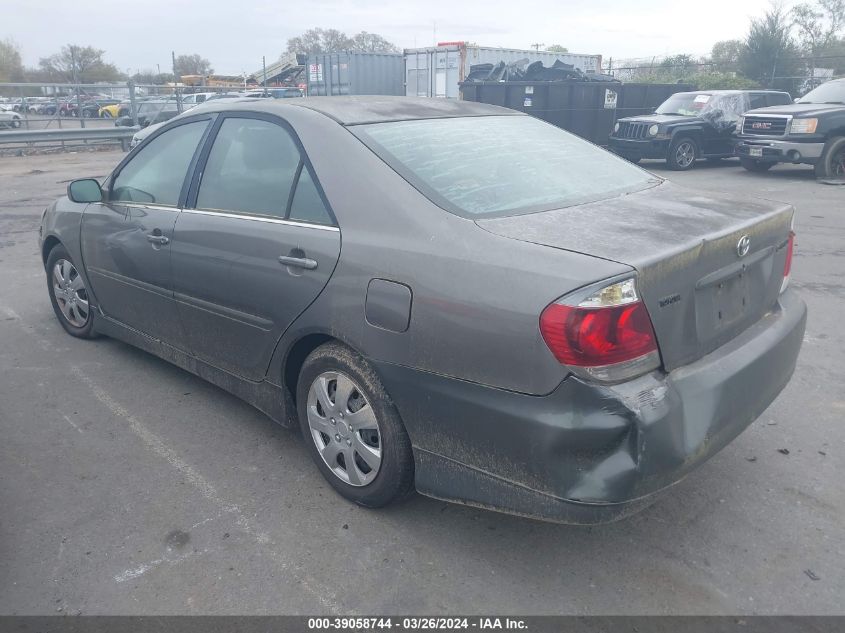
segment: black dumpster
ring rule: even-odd
[[[504,81],[474,81],[460,83],[462,98],[466,100],[499,105],[530,114],[578,135],[596,144],[605,145],[617,119],[624,117],[650,113],[673,93],[695,89],[687,84],[643,84],[599,81]]]

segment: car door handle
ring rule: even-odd
[[[283,265],[302,268],[308,270],[312,270],[316,269],[318,265],[318,261],[304,257],[280,256],[279,255],[278,260]]]
[[[168,244],[170,240],[167,236],[152,234],[147,234],[147,238],[148,242],[155,244],[164,245]]]

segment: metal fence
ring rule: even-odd
[[[242,86],[186,86],[137,84],[130,81],[123,83],[101,84],[36,83],[0,83],[0,145],[29,146],[35,143],[64,147],[69,143],[88,145],[119,142],[125,145],[126,130],[165,121],[206,100],[224,95],[244,94]],[[92,132],[67,134],[71,130]]]

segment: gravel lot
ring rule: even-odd
[[[808,167],[779,166],[766,174],[748,174],[731,160],[677,175],[656,164],[647,166],[681,184],[712,190],[727,190],[792,202],[799,211],[793,283],[810,306],[807,333],[795,377],[776,402],[740,438],[642,514],[615,524],[589,528],[547,524],[438,502],[419,496],[388,510],[367,511],[341,500],[322,479],[293,432],[283,430],[246,404],[162,361],[114,340],[81,341],[67,336],[56,322],[48,299],[36,239],[41,210],[75,177],[104,176],[123,155],[117,151],[0,159],[0,595],[1,614],[486,613],[557,614],[842,614],[845,591],[845,374],[843,320],[845,313],[845,188],[815,183]]]

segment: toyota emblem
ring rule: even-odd
[[[736,250],[737,254],[740,258],[746,256],[750,249],[750,239],[748,235],[744,235],[738,240]]]

